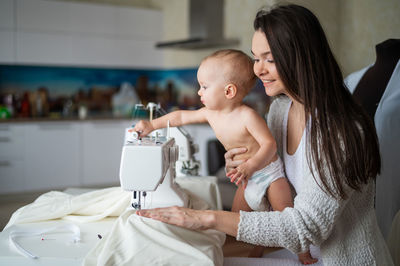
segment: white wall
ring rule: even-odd
[[[386,0],[382,1],[372,0],[340,0],[340,15],[338,20],[340,24],[339,38],[340,46],[336,52],[342,65],[342,70],[347,74],[355,71],[375,62],[376,56],[375,49],[375,45],[380,43],[390,38],[400,39],[400,0]]]

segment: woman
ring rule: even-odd
[[[284,95],[275,99],[270,108],[268,116],[268,124],[277,142],[280,155],[284,162],[286,173],[297,193],[293,208],[287,208],[281,212],[244,212],[236,213],[220,211],[198,211],[175,207],[160,209],[138,211],[139,215],[184,227],[197,230],[213,228],[234,236],[239,240],[262,246],[284,247],[296,253],[305,252],[311,244],[320,247],[322,260],[325,265],[393,265],[391,258],[377,225],[374,207],[374,180],[380,169],[380,158],[376,134],[372,123],[362,109],[353,100],[350,94],[343,84],[343,77],[331,51],[322,28],[317,19],[308,9],[295,5],[277,6],[269,11],[259,11],[254,22],[255,31],[252,42],[252,53],[254,57],[254,71],[262,81],[267,95],[272,96]],[[244,151],[240,149],[235,149],[227,152],[225,156],[228,170],[243,162],[234,160],[234,156]]]

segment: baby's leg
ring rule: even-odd
[[[267,196],[269,203],[270,201],[271,206],[274,211],[282,211],[287,207],[293,207],[293,201],[290,186],[286,178],[280,178],[271,183],[267,190]]]
[[[244,194],[245,189],[243,185],[239,185],[236,191],[233,201],[231,210],[234,212],[239,212],[240,210],[245,211],[252,211],[252,210],[247,203],[245,199]]]
[[[316,263],[319,260],[314,258],[311,255],[310,251],[309,251],[302,253],[298,254],[299,261],[303,264],[307,265]]]

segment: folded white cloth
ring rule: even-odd
[[[118,216],[124,212],[130,203],[131,193],[124,191],[119,187],[112,187],[93,191],[77,195],[72,195],[57,191],[52,191],[44,194],[37,198],[34,202],[23,207],[14,212],[6,226],[5,229],[14,224],[20,224],[34,222],[46,221],[54,219],[61,219],[70,220],[78,222],[90,222],[100,220],[108,216]]]

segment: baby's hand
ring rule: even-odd
[[[154,128],[150,121],[144,120],[140,120],[135,126],[133,129],[127,130],[130,132],[134,132],[132,131],[139,132],[140,136],[143,137],[147,135],[153,131],[154,129]]]
[[[251,177],[254,172],[252,169],[250,169],[249,165],[245,163],[243,163],[234,169],[230,171],[227,173],[227,177],[230,178],[230,181],[235,183],[236,185],[243,184],[245,188],[247,185],[248,179],[251,178]]]

